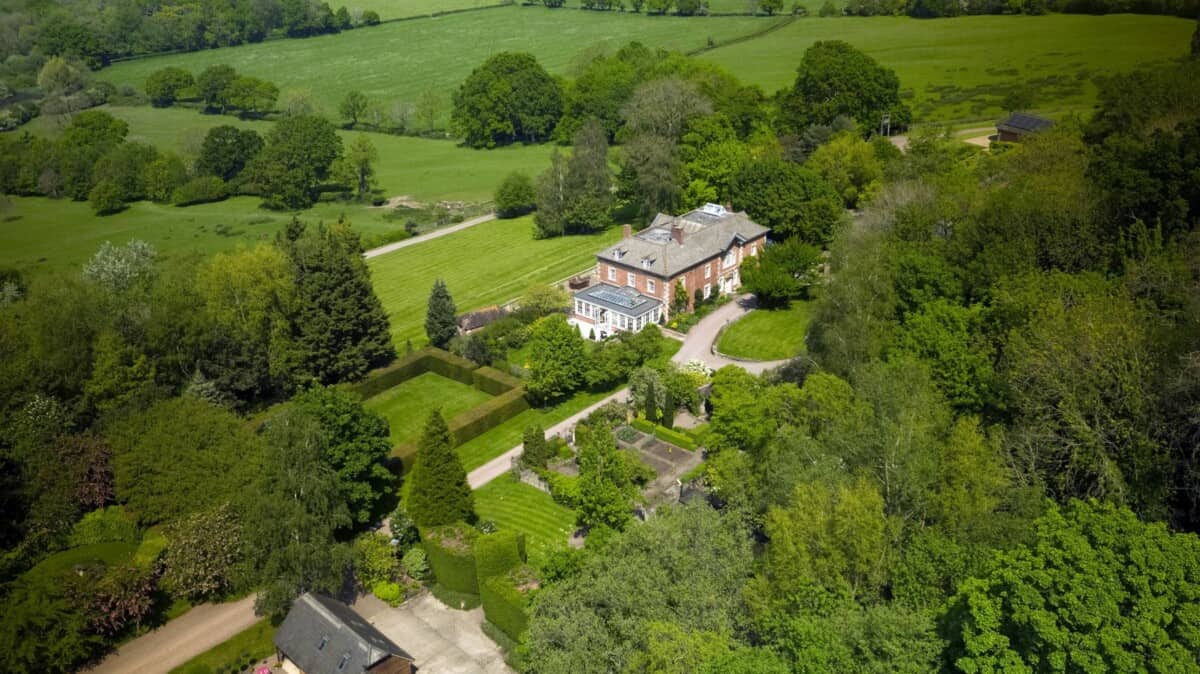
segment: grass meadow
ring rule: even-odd
[[[1029,86],[1034,92],[1034,109],[1053,115],[1088,110],[1095,100],[1094,77],[1131,70],[1140,65],[1159,63],[1185,55],[1196,22],[1164,16],[1109,15],[1103,16],[1051,14],[1043,16],[972,16],[949,19],[921,20],[904,17],[871,17],[803,18],[765,36],[708,51],[700,56],[728,69],[744,81],[759,85],[769,92],[791,85],[803,52],[817,40],[843,39],[897,71],[902,91],[918,122],[954,122],[991,121],[1005,112],[998,103],[1013,86]]]
[[[811,303],[795,301],[786,309],[753,311],[732,324],[722,335],[718,344],[718,351],[729,356],[757,360],[776,360],[794,357],[805,350],[804,340],[811,317]]]
[[[118,63],[97,73],[101,79],[142,89],[149,73],[172,64],[196,73],[213,64],[225,63],[244,73],[273,81],[285,97],[289,91],[305,90],[331,114],[336,115],[337,106],[348,91],[359,90],[380,103],[415,102],[425,91],[435,92],[441,100],[441,119],[448,118],[451,92],[490,55],[504,51],[526,51],[534,54],[551,73],[567,75],[580,56],[603,50],[612,51],[635,39],[653,47],[684,51],[703,48],[710,39],[719,42],[754,32],[782,19],[746,17],[662,17],[605,12],[553,11],[540,6],[510,7],[381,25],[340,34],[303,39],[278,40],[229,48],[160,56]]]
[[[418,439],[431,412],[437,408],[448,422],[457,415],[489,400],[492,396],[470,386],[432,372],[425,372],[365,401],[366,407],[384,416],[388,420],[393,444],[397,445]]]
[[[520,482],[511,475],[506,473],[474,492],[475,509],[480,519],[494,521],[499,528],[526,534],[526,547],[529,563],[537,568],[555,549],[565,548],[575,524],[575,512],[555,502],[551,496],[535,488]]]
[[[423,322],[430,289],[437,278],[443,279],[461,312],[503,302],[518,297],[528,286],[561,280],[592,266],[596,251],[620,237],[620,229],[614,227],[600,234],[539,240],[532,239],[532,217],[490,221],[454,234],[373,258],[368,261],[376,290],[390,319],[393,339],[401,349],[409,339],[416,348],[426,343]]]

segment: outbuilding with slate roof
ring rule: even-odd
[[[277,653],[285,671],[293,674],[413,674],[413,658],[345,604],[329,597],[310,593],[306,593],[297,599],[273,638]]]
[[[998,140],[1005,142],[1020,142],[1026,135],[1047,129],[1053,126],[1053,121],[1039,116],[1026,113],[1014,113],[1006,119],[997,124]]]

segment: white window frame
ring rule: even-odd
[[[704,278],[708,280],[711,276],[711,262],[705,265],[704,272]]]
[[[656,288],[655,281],[650,278],[646,278],[646,289],[647,293],[652,294],[656,292]]]
[[[757,250],[757,243],[755,243],[750,245],[750,256],[752,257],[756,256]]]
[[[636,273],[632,272],[627,272],[627,277],[626,282],[627,286],[634,287],[636,288],[637,277]]]
[[[608,270],[608,280],[612,281],[616,281],[617,277],[617,271],[615,267],[609,265]]]
[[[706,300],[711,296],[711,283],[703,285],[703,293],[702,297]]]

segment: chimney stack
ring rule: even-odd
[[[671,234],[673,240],[679,245],[683,245],[684,239],[684,231],[683,226],[677,223],[672,225]]]
[[[632,234],[632,226],[629,224],[623,224],[623,234],[622,238],[625,239],[631,238]]]

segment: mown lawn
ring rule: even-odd
[[[170,64],[197,73],[212,64],[225,63],[246,74],[271,80],[285,97],[289,91],[305,90],[333,116],[346,93],[356,89],[390,108],[392,102],[415,103],[423,92],[434,91],[441,99],[440,119],[448,119],[451,94],[469,73],[492,54],[504,51],[530,51],[552,73],[566,76],[581,54],[616,49],[635,39],[653,48],[687,51],[759,30],[775,19],[740,17],[729,18],[650,16],[613,12],[556,11],[539,6],[514,6],[433,18],[398,22],[328,36],[285,40],[121,62],[99,72],[97,77],[119,84],[131,84],[141,90],[149,74]]]
[[[594,262],[594,253],[621,236],[618,227],[599,234],[536,240],[532,237],[532,217],[514,219],[491,221],[448,236],[373,258],[368,261],[375,287],[391,322],[392,336],[400,349],[410,339],[416,348],[426,343],[423,324],[429,292],[436,279],[444,279],[460,313],[517,298],[528,286],[561,280],[590,267]]]
[[[523,412],[456,448],[465,468],[469,472],[522,443],[523,430],[528,426],[535,424],[545,429],[562,421],[604,398],[612,392],[594,393],[587,392],[578,394],[556,405],[540,408],[533,408]]]
[[[1043,16],[978,16],[925,20],[902,17],[806,17],[764,36],[707,52],[701,57],[725,67],[746,82],[760,85],[768,92],[792,85],[802,53],[817,40],[846,40],[895,70],[918,122],[942,122],[993,121],[1004,114],[999,101],[1015,84],[1034,88],[1034,109],[1052,115],[1089,110],[1097,93],[1092,78],[1181,57],[1186,53],[1195,21],[1161,16],[1114,15],[1102,16],[1050,14]]]
[[[755,310],[735,322],[722,334],[718,346],[720,352],[729,356],[757,360],[776,360],[794,357],[805,350],[804,340],[811,316],[811,303],[796,301],[788,309],[770,310]]]
[[[239,634],[171,670],[170,674],[211,674],[215,672],[236,671],[243,671],[246,665],[271,656],[274,652],[273,638],[277,628],[267,619],[263,619]]]
[[[474,492],[475,509],[480,519],[494,521],[498,527],[526,534],[526,549],[530,565],[539,566],[552,551],[565,547],[575,525],[575,512],[555,502],[551,496],[535,488],[520,482],[510,474],[505,474]]]
[[[492,396],[465,384],[432,372],[425,372],[365,401],[366,407],[381,414],[389,420],[392,444],[399,444],[414,440],[419,437],[431,412],[439,408],[447,422],[457,415],[489,400]]]

